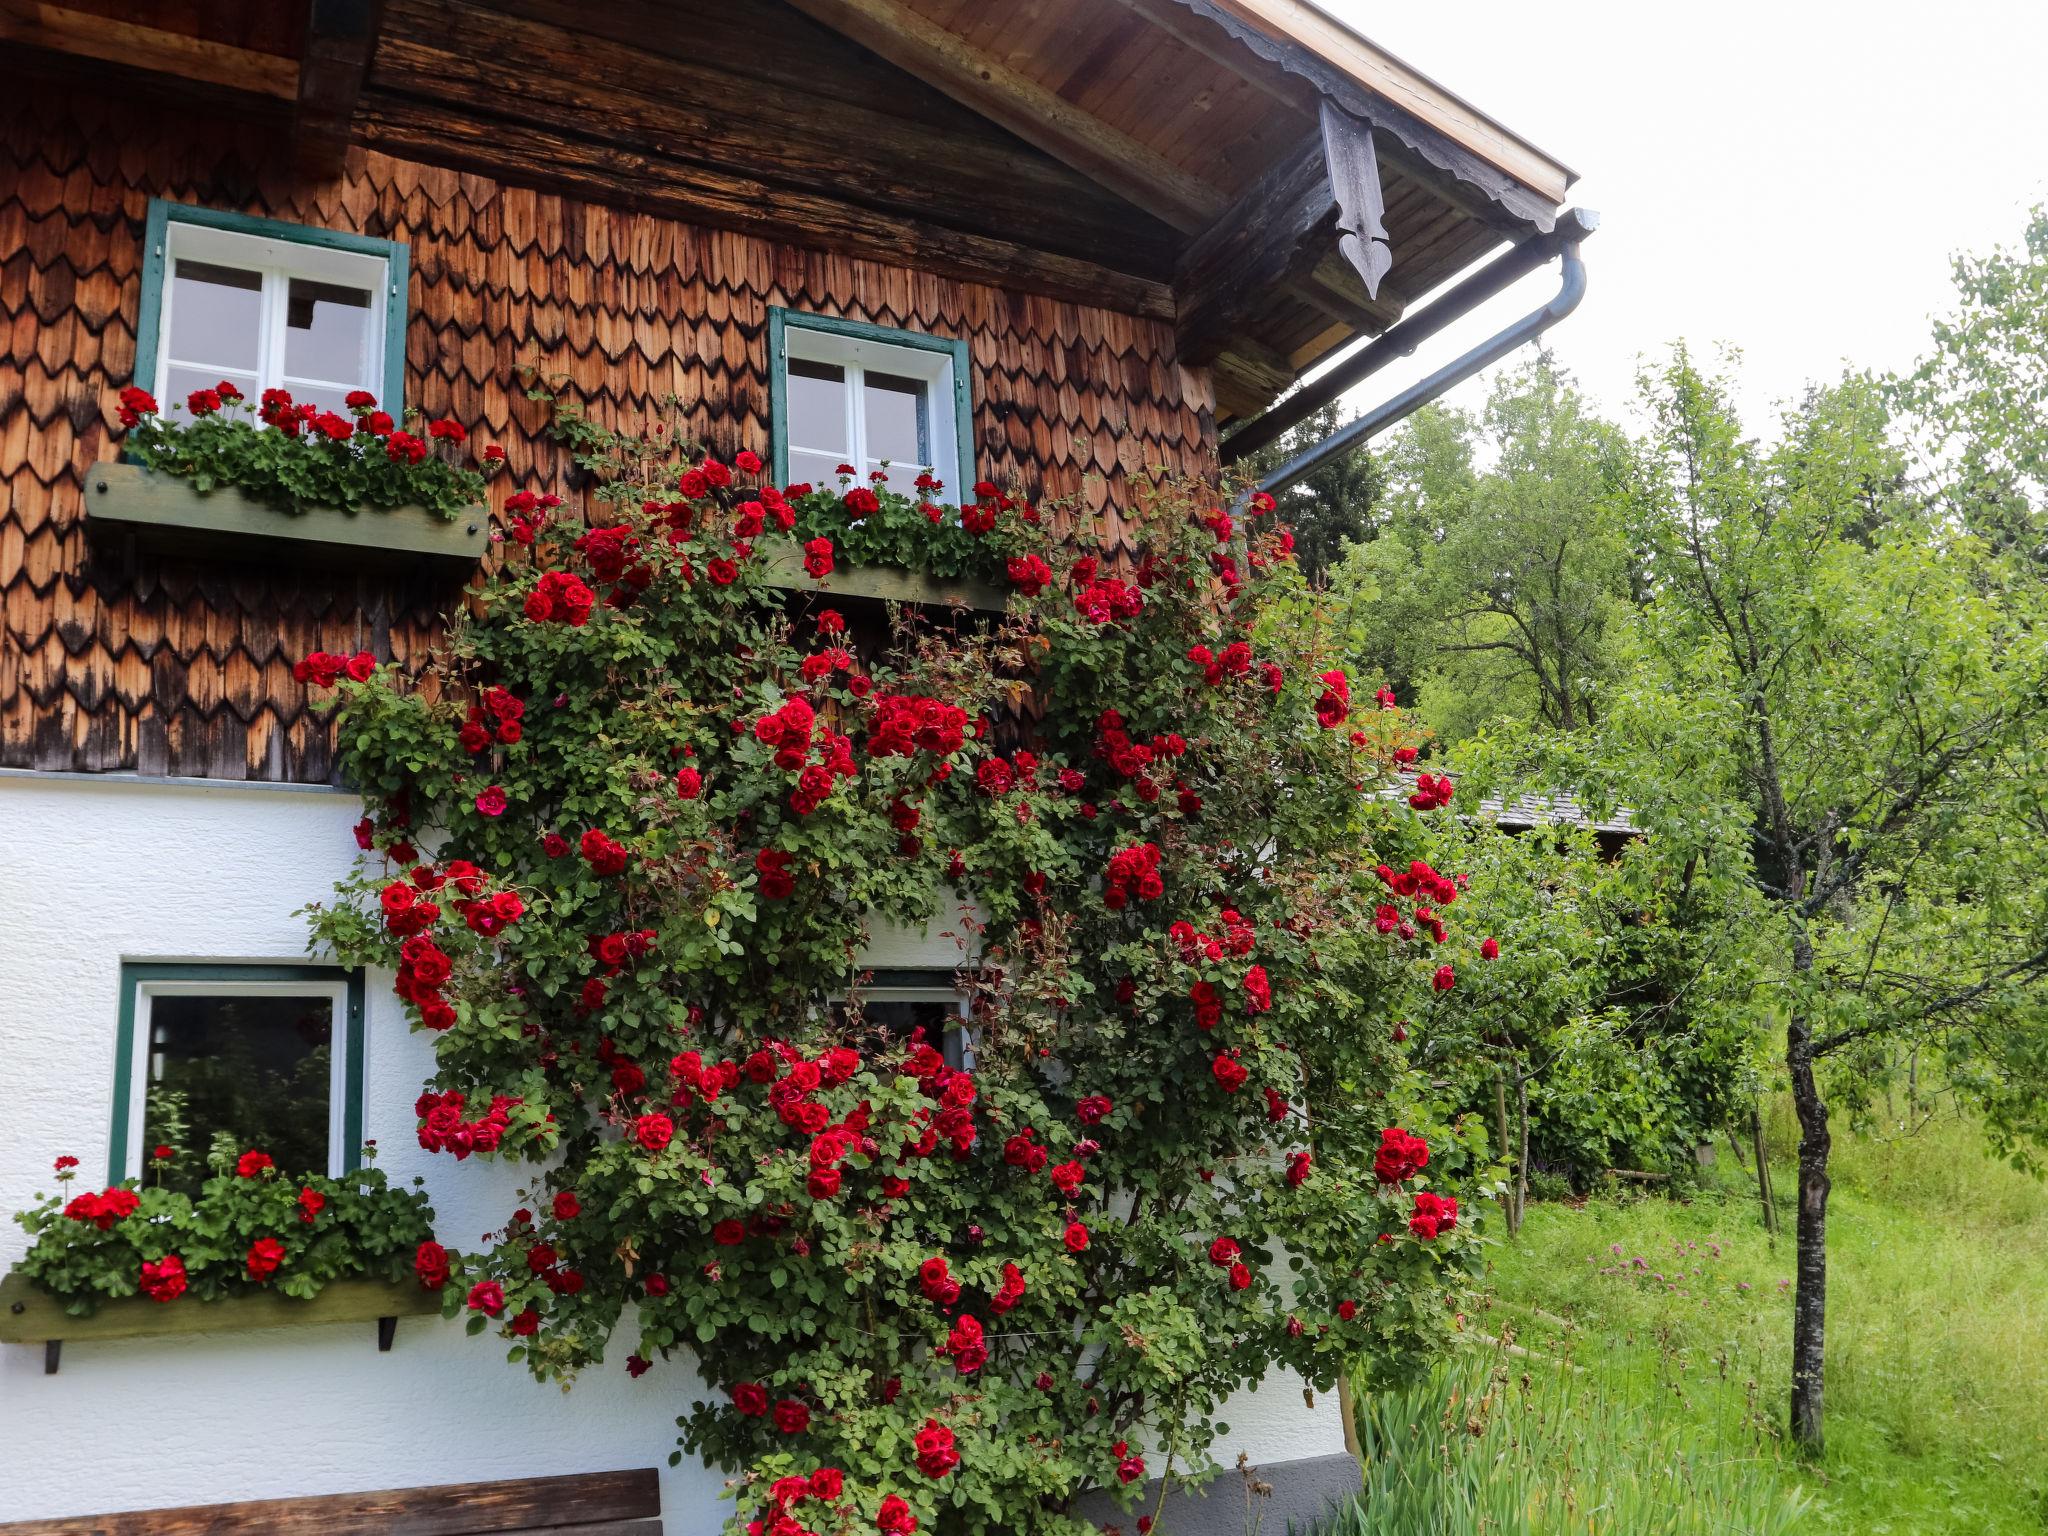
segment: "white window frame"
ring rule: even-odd
[[[344,980],[273,981],[181,980],[141,978],[135,980],[133,1050],[131,1062],[126,1166],[117,1176],[140,1179],[146,1165],[145,1120],[154,1050],[153,1001],[158,996],[327,998],[331,1005],[329,1109],[329,1155],[326,1175],[337,1178],[348,1172],[350,1150],[347,1146],[350,984]]]
[[[159,302],[157,358],[152,393],[169,403],[168,375],[175,366],[209,373],[222,367],[218,362],[173,357],[171,350],[175,319],[175,264],[182,258],[260,274],[261,281],[255,401],[265,389],[348,391],[361,388],[378,397],[380,406],[397,418],[401,405],[382,398],[386,387],[384,350],[391,275],[387,257],[173,220],[167,225]],[[368,376],[359,380],[295,379],[288,383],[284,372],[289,286],[293,278],[340,284],[369,291],[371,299],[366,323],[364,364]]]

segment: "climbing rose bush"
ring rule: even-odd
[[[735,1531],[1079,1533],[1076,1499],[1211,1475],[1225,1398],[1285,1367],[1326,1393],[1346,1367],[1386,1375],[1428,1359],[1452,1324],[1472,1234],[1431,1185],[1471,1167],[1462,1131],[1430,1125],[1397,1021],[1456,1006],[1431,978],[1460,960],[1456,877],[1428,868],[1426,815],[1395,790],[1390,767],[1412,736],[1395,710],[1357,711],[1278,528],[1234,518],[1201,486],[1151,486],[1115,543],[1049,531],[1071,513],[984,491],[966,511],[1004,554],[1013,597],[1000,624],[946,613],[867,613],[770,582],[756,539],[792,502],[751,457],[583,453],[610,480],[587,531],[531,525],[455,627],[434,689],[329,665],[347,777],[367,798],[361,871],[315,919],[316,940],[352,962],[385,966],[438,1063],[418,1106],[421,1144],[449,1156],[523,1159],[533,1182],[480,1252],[449,1257],[448,1303],[544,1379],[603,1365],[670,1382],[685,1451],[735,1474]],[[894,1031],[864,1011],[860,952],[880,919],[960,936],[966,1038]],[[833,517],[875,517],[864,491],[846,486]]]

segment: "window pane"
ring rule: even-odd
[[[235,1153],[255,1147],[268,1153],[286,1176],[328,1171],[333,1019],[333,1001],[326,997],[156,995],[150,1001],[150,1036],[142,1151],[145,1169],[151,1148],[166,1141],[178,1149],[167,1183],[192,1191],[211,1173],[206,1162],[216,1136],[225,1138]]]
[[[803,448],[837,456],[832,463],[844,461],[852,451],[847,439],[846,376],[842,366],[792,358],[787,362],[787,440],[792,448]],[[831,483],[828,473],[823,483]]]
[[[212,389],[224,380],[233,383],[248,400],[255,401],[259,394],[256,375],[232,370],[206,369],[181,366],[173,366],[167,370],[165,399],[160,403],[167,409],[174,403],[182,407],[190,394],[198,389]]]
[[[295,378],[320,380],[354,387],[371,382],[369,334],[373,296],[369,290],[293,277],[288,283],[284,372]]]
[[[870,371],[864,374],[866,433],[865,451],[868,458],[909,466],[923,465],[930,460],[930,386],[921,380]]]
[[[260,366],[261,273],[178,258],[173,267],[169,356],[178,361],[221,369],[254,370]]]
[[[844,461],[836,454],[792,450],[789,455],[789,480],[790,484],[809,483],[815,488],[837,492],[841,484],[836,472],[838,464]]]

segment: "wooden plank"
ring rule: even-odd
[[[1321,135],[1315,134],[1253,184],[1246,194],[1188,247],[1175,277],[1180,359],[1196,365],[1212,362],[1223,349],[1226,338],[1281,286],[1306,275],[1331,242],[1337,211]]]
[[[1387,95],[1287,31],[1256,19],[1239,0],[1175,0],[1176,4],[1212,22],[1258,56],[1299,75],[1347,111],[1387,133],[1380,151],[1399,169],[1429,182],[1445,199],[1498,220],[1549,233],[1572,175],[1558,166],[1544,183],[1555,192],[1539,190],[1412,111],[1395,85]],[[1370,45],[1335,23],[1325,24],[1370,51]]]
[[[0,0],[0,42],[26,45],[289,101],[297,97],[299,69],[295,60],[37,0]]]
[[[348,147],[351,124],[382,20],[383,0],[312,0],[299,72],[295,129],[301,171],[316,177],[327,178],[340,170]]]
[[[700,226],[725,228],[785,242],[798,232],[807,244],[913,268],[1170,320],[1174,312],[1168,285],[1052,252],[850,204],[829,190],[795,189],[658,153],[607,144],[580,134],[442,112],[372,89],[367,95],[356,126],[361,141],[392,154],[570,193],[622,209],[650,212]]]
[[[1206,227],[1226,203],[1224,194],[995,57],[977,50],[956,34],[897,0],[790,0],[796,8],[820,22],[841,31],[896,66],[925,79],[969,107],[1182,230],[1191,233]]]
[[[311,1299],[297,1299],[275,1292],[250,1293],[211,1303],[186,1299],[161,1304],[139,1297],[104,1300],[89,1318],[67,1315],[63,1303],[15,1272],[0,1280],[0,1343],[40,1343],[52,1339],[77,1342],[373,1321],[377,1318],[439,1314],[441,1297],[412,1283],[358,1279],[332,1281]]]
[[[502,83],[475,75],[466,39],[488,29],[496,45],[530,62],[530,79],[520,95],[519,116],[571,136],[593,137],[630,149],[649,149],[800,189],[831,185],[845,201],[1031,244],[1157,278],[1167,275],[1179,240],[1165,225],[1132,218],[1130,206],[1075,171],[991,129],[985,139],[950,133],[887,112],[828,99],[770,82],[749,82],[749,111],[733,112],[729,84],[702,59],[687,63],[619,48],[590,48],[582,35],[559,25],[494,14],[459,0],[409,0],[405,26],[381,41],[376,67],[378,87],[493,117],[506,108]]]
[[[649,1468],[491,1482],[481,1482],[141,1511],[0,1525],[0,1536],[262,1536],[488,1536],[492,1533],[555,1531],[593,1536],[639,1536],[661,1530],[658,1471]]]
[[[488,548],[489,515],[481,506],[450,522],[416,506],[358,511],[314,507],[295,514],[267,506],[232,486],[202,493],[184,479],[128,464],[105,463],[93,466],[85,481],[88,529],[124,529],[144,534],[155,544],[235,544],[263,559],[274,558],[282,546],[305,545],[326,556],[349,551],[373,557],[417,557],[474,563]]]
[[[1570,169],[1320,9],[1301,0],[1218,0],[1218,4],[1271,36],[1287,39],[1309,51],[1353,80],[1527,186],[1554,205],[1562,202],[1576,176]]]

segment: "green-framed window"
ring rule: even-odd
[[[266,389],[283,388],[299,399],[345,415],[344,397],[354,389],[368,390],[396,418],[403,407],[408,248],[399,242],[158,200],[149,202],[134,379],[167,406],[226,378],[254,402]]]
[[[287,1176],[308,1173],[342,1174],[358,1167],[363,1134],[364,1064],[364,984],[362,971],[326,966],[267,964],[130,962],[122,964],[109,1180],[141,1176],[159,1143],[176,1148],[168,1179],[191,1188],[208,1174],[207,1156],[218,1132],[240,1149],[267,1151]]]
[[[886,468],[894,488],[907,492],[920,469],[931,472],[946,487],[939,499],[956,506],[970,491],[975,478],[967,343],[959,340],[771,306],[769,313],[771,416],[774,476],[778,485],[799,482],[834,488],[839,464],[852,464],[863,482],[872,471]]]

